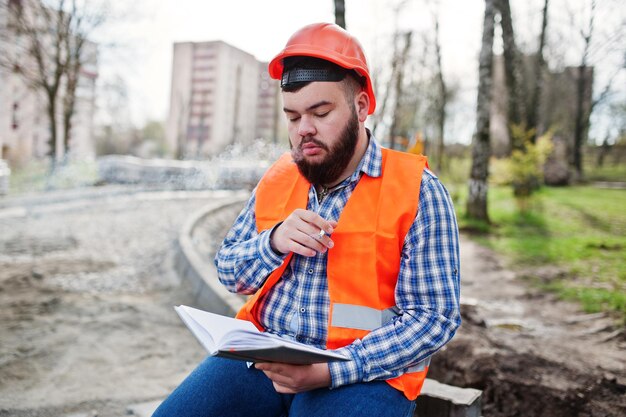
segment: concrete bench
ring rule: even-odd
[[[482,391],[470,388],[462,388],[441,383],[435,380],[427,378],[425,382],[420,395],[417,400],[416,412],[413,416],[420,417],[481,417],[481,397]]]

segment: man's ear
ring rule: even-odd
[[[362,89],[355,97],[355,105],[359,121],[364,123],[367,118],[370,100],[368,94]]]

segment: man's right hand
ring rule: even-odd
[[[334,243],[329,236],[337,225],[336,221],[327,221],[315,212],[302,209],[296,209],[274,230],[270,239],[270,243],[273,249],[284,254],[292,252],[309,257],[315,256],[319,252],[324,252],[328,249],[333,247]],[[320,237],[320,230],[324,231],[326,235]]]

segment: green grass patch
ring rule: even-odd
[[[605,161],[602,166],[598,166],[597,161],[597,156],[586,153],[583,154],[583,167],[585,174],[585,178],[589,181],[625,182],[626,182],[626,164],[617,157],[611,152],[605,157]],[[620,150],[616,150],[617,153],[621,152]]]
[[[617,311],[626,321],[626,190],[602,189],[586,186],[552,188],[544,187],[529,200],[525,211],[521,211],[509,187],[490,187],[488,203],[491,225],[478,226],[481,222],[471,221],[463,216],[466,197],[459,194],[456,204],[459,211],[459,224],[461,229],[483,232],[473,238],[504,256],[512,267],[529,268],[547,265],[554,265],[567,272],[567,278],[558,278],[545,287],[566,299],[578,300],[586,311]]]
[[[34,160],[22,167],[12,170],[9,180],[9,195],[16,195],[28,193],[59,189],[67,189],[93,185],[98,180],[97,166],[95,161],[73,161],[63,164],[57,166],[53,173],[50,173],[49,162],[41,160]]]
[[[597,181],[620,182],[626,182],[626,163],[616,165],[607,165],[600,167],[596,167],[590,168],[586,174],[586,179],[590,181]]]
[[[604,288],[574,287],[569,287],[563,282],[558,282],[544,286],[547,289],[559,293],[562,298],[580,302],[584,310],[589,313],[594,313],[602,311],[614,311],[621,312],[622,316],[626,313],[626,293],[622,291],[616,291]]]

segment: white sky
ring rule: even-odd
[[[268,61],[280,51],[291,34],[306,24],[319,21],[334,21],[333,0],[229,0],[224,2],[183,0],[138,0],[131,6],[123,6],[115,13],[122,13],[121,18],[110,23],[104,42],[113,41],[122,45],[110,50],[104,49],[103,60],[100,65],[101,79],[105,79],[115,73],[120,74],[129,85],[133,121],[140,123],[148,119],[163,119],[167,116],[171,73],[172,43],[182,41],[222,40],[252,54],[261,61]],[[457,45],[454,53],[444,55],[444,67],[476,66],[482,20],[482,0],[449,0],[442,4],[455,4],[441,17],[442,41],[444,45]],[[391,1],[377,0],[346,0],[346,17],[348,29],[362,41],[371,65],[375,63],[377,50],[390,47],[385,43],[381,45],[380,39],[388,39],[393,32]],[[430,23],[430,12],[407,8],[400,26],[419,30]]]
[[[319,21],[334,21],[334,0],[207,0],[119,0],[114,2],[114,15],[97,41],[103,44],[113,42],[122,46],[113,48],[104,47],[100,66],[101,80],[105,80],[115,74],[121,75],[129,86],[130,118],[138,126],[148,120],[166,120],[169,104],[172,49],[173,42],[222,40],[252,54],[259,60],[268,61],[280,51],[291,34],[306,24]],[[460,87],[459,98],[454,108],[456,116],[448,120],[455,136],[471,136],[475,101],[478,63],[484,6],[484,0],[407,0],[399,21],[400,28],[432,33],[432,11],[438,2],[440,9],[440,24],[444,74]],[[371,66],[381,65],[382,56],[392,47],[389,41],[394,29],[393,6],[402,0],[346,0],[346,18],[348,30],[362,41]],[[515,28],[519,43],[534,42],[539,29],[543,0],[512,0]],[[570,25],[568,14],[564,12],[564,5],[580,14],[590,0],[551,0],[551,24]],[[618,6],[622,0],[608,0]]]

